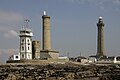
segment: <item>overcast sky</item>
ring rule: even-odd
[[[52,49],[59,50],[61,56],[65,56],[69,52],[70,56],[78,56],[80,53],[84,56],[89,56],[93,54],[96,54],[97,50],[96,51],[97,41],[97,28],[96,24],[98,20],[99,16],[102,16],[105,24],[104,30],[105,40],[105,53],[108,55],[120,55],[120,0],[0,0],[0,62],[5,62],[5,60],[7,60],[9,56],[13,54],[17,54],[19,51],[19,38],[18,34],[20,29],[21,29],[24,24],[24,19],[27,19],[26,18],[30,20],[29,27],[33,30],[34,34],[33,40],[40,40],[41,42],[42,34],[41,36],[42,31],[41,16],[43,15],[43,11],[46,10],[48,15],[51,17],[51,35]]]

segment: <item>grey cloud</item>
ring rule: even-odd
[[[2,55],[4,53],[10,55],[17,54],[19,50],[20,49],[0,49],[0,55]]]
[[[18,54],[19,50],[20,49],[0,49],[0,64],[4,64],[6,61],[7,59],[8,61],[9,56],[16,54]]]
[[[105,6],[106,3],[115,4],[120,4],[120,0],[65,0],[72,3],[77,2],[82,3],[86,3],[98,5],[103,5],[104,4]]]
[[[18,33],[14,30],[11,30],[9,31],[2,36],[9,38],[18,37]]]
[[[6,11],[0,11],[0,23],[10,23],[17,22],[23,19],[22,15],[18,13]]]
[[[7,31],[11,29],[15,28],[16,24],[23,20],[23,15],[20,14],[15,12],[4,11],[0,11],[0,31]]]
[[[113,0],[113,3],[116,4],[120,4],[120,0]]]

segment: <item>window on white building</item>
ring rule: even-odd
[[[24,58],[24,55],[22,53],[22,58]]]
[[[24,46],[22,46],[22,50],[24,50]]]
[[[29,42],[29,39],[26,41]]]
[[[22,39],[22,42],[24,42],[24,39]]]
[[[16,59],[18,59],[18,56],[16,56]]]
[[[28,55],[28,59],[30,59],[30,55]]]
[[[28,45],[28,49],[29,51],[29,47]]]

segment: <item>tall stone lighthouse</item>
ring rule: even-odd
[[[42,40],[43,38],[42,42],[43,40],[43,45],[42,46],[43,50],[50,50],[51,49],[51,45],[50,32],[50,16],[47,15],[46,11],[44,11],[42,18],[43,22],[42,20],[43,32],[43,36]]]
[[[97,43],[97,55],[96,56],[98,57],[105,56],[104,49],[104,23],[102,17],[99,17],[98,23],[97,24],[98,30]]]
[[[50,28],[50,16],[48,16],[46,11],[43,12],[42,21],[42,51],[41,49],[40,54],[41,58],[45,59],[52,58],[58,58],[59,56],[59,51],[53,50],[51,48],[51,41]]]

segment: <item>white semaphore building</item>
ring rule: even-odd
[[[26,26],[24,26],[20,31],[19,38],[20,36],[20,59],[32,59],[32,38],[33,34],[31,30],[32,29],[30,29]],[[27,20],[26,21],[27,23]]]

